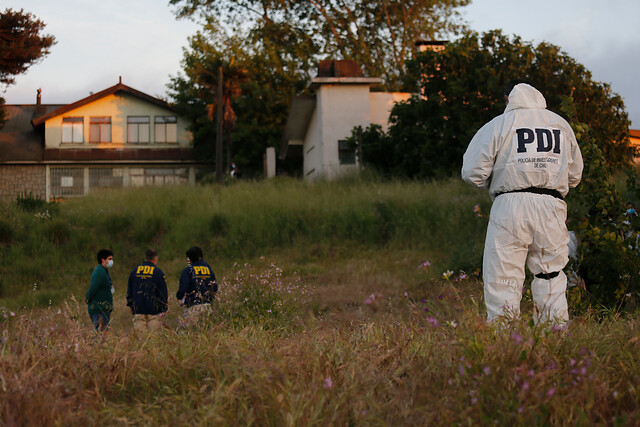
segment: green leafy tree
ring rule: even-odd
[[[456,8],[468,4],[469,0],[364,1],[284,0],[171,0],[178,17],[194,19],[202,24],[202,31],[191,40],[183,62],[185,73],[172,79],[170,86],[172,99],[191,114],[194,124],[194,137],[198,146],[205,147],[213,142],[203,108],[209,103],[196,98],[202,91],[202,82],[195,79],[197,63],[229,62],[232,57],[247,70],[247,79],[241,86],[242,95],[231,100],[238,119],[231,136],[233,159],[246,174],[257,175],[262,169],[262,155],[266,147],[279,145],[286,120],[292,95],[307,93],[311,76],[320,60],[329,57],[355,60],[362,65],[368,75],[383,77],[386,89],[398,89],[406,81],[404,61],[415,53],[415,40],[445,35],[462,28]],[[277,168],[287,170],[291,165],[280,163]]]
[[[42,59],[49,54],[51,46],[56,43],[53,36],[41,34],[46,24],[30,13],[9,9],[5,9],[0,15],[0,84],[7,86],[15,83],[15,76],[26,72],[29,67]],[[0,125],[2,125],[4,114],[4,99],[0,96]]]
[[[178,6],[177,14],[181,17],[198,17],[208,22],[214,17],[225,17],[220,23],[228,28],[246,28],[263,38],[269,38],[269,25],[280,26],[284,24],[303,32],[312,40],[318,50],[313,53],[315,62],[320,58],[352,59],[361,64],[367,75],[382,77],[384,81],[383,86],[389,90],[400,90],[405,79],[405,62],[416,52],[415,42],[419,40],[429,40],[454,34],[465,28],[458,9],[470,3],[470,0],[307,0],[171,0],[170,4]]]
[[[215,124],[208,117],[208,112],[213,112],[218,67],[223,66],[228,96],[226,111],[233,111],[235,118],[234,126],[227,126],[226,133],[229,140],[228,146],[231,160],[239,166],[245,176],[256,176],[262,172],[262,156],[266,147],[279,145],[291,98],[294,94],[305,91],[308,86],[311,61],[306,61],[313,46],[308,37],[285,24],[278,25],[269,23],[262,31],[267,31],[270,35],[267,39],[253,38],[252,34],[230,37],[213,25],[208,26],[191,38],[189,48],[185,50],[183,61],[184,74],[172,78],[169,85],[170,95],[178,109],[193,120],[194,141],[200,158],[214,162]]]
[[[391,125],[389,131],[369,147],[363,145],[363,159],[367,159],[367,151],[384,150],[395,159],[390,171],[385,171],[385,166],[371,165],[393,175],[424,178],[452,175],[459,173],[463,154],[476,131],[484,124],[505,110],[503,91],[507,82],[514,78],[525,78],[541,91],[546,98],[549,109],[561,114],[560,107],[563,96],[570,95],[574,98],[578,117],[590,125],[591,131],[608,162],[615,167],[630,162],[632,151],[628,139],[629,120],[621,97],[613,93],[609,85],[593,81],[589,71],[555,46],[545,43],[534,46],[515,36],[511,38],[498,31],[492,31],[481,35],[469,33],[439,52],[427,51],[408,63],[409,71],[407,85],[414,84],[414,90],[422,92],[423,98],[416,97],[395,108],[390,119]]]

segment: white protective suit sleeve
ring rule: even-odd
[[[486,124],[476,133],[463,157],[463,165],[461,173],[463,180],[474,186],[484,189],[488,189],[498,147],[498,142],[494,130],[494,120]]]

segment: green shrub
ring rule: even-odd
[[[229,221],[225,215],[221,213],[215,213],[211,218],[209,224],[209,229],[213,236],[218,237],[222,237],[226,236],[229,230],[229,225],[230,227]]]
[[[607,313],[624,307],[627,302],[640,296],[640,225],[640,219],[625,217],[625,205],[620,193],[616,188],[610,169],[598,144],[591,136],[589,126],[576,120],[572,98],[567,98],[563,106],[563,111],[570,117],[572,126],[579,142],[584,162],[584,169],[581,183],[578,188],[570,192],[567,200],[569,207],[570,225],[574,227],[579,241],[577,266],[575,266],[585,286],[570,291],[569,298],[574,309],[579,311],[590,307],[594,307]],[[631,191],[640,189],[636,184],[636,171],[628,170]]]
[[[21,209],[28,212],[35,212],[43,209],[47,206],[47,202],[43,199],[33,195],[33,192],[27,193],[20,193],[16,198],[16,205]]]
[[[133,216],[129,213],[112,213],[105,216],[101,223],[104,231],[108,234],[119,236],[127,236],[130,232],[133,225]]]
[[[13,229],[10,224],[2,220],[0,220],[0,244],[6,245],[11,244],[12,240],[14,236],[14,232]]]
[[[274,265],[257,270],[248,263],[242,267],[235,265],[237,269],[230,279],[222,281],[215,303],[214,317],[217,322],[224,321],[240,329],[250,325],[260,325],[266,329],[281,329],[290,330],[295,324],[305,305],[310,302],[311,292],[302,282],[298,274],[290,278],[283,277],[282,270]]]
[[[168,225],[166,220],[163,216],[155,215],[150,217],[140,219],[136,226],[134,233],[134,239],[136,243],[148,243],[157,242],[168,229]]]
[[[47,223],[46,228],[46,233],[52,243],[57,245],[61,245],[65,244],[68,240],[71,232],[68,223],[64,219],[60,218],[56,218]]]

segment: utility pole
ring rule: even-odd
[[[220,182],[223,180],[223,107],[223,70],[220,66],[218,76],[217,105],[217,118],[216,141],[216,151],[215,160],[216,168],[215,172],[216,180]]]

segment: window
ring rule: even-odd
[[[351,141],[345,140],[338,140],[339,148],[339,163],[342,165],[356,165],[356,154],[355,145],[350,142]]]
[[[62,123],[62,143],[83,143],[83,117],[64,117]]]
[[[150,121],[149,116],[127,116],[127,142],[132,143],[150,143],[149,135],[150,125]]]
[[[154,122],[155,124],[155,142],[160,143],[177,143],[177,116],[155,116]]]
[[[84,195],[84,168],[64,168],[52,167],[50,170],[51,196],[56,197],[80,196]]]
[[[89,168],[89,189],[91,190],[101,188],[116,188],[123,187],[123,168],[110,168]]]
[[[107,143],[111,142],[111,117],[90,117],[90,128],[89,143]]]

